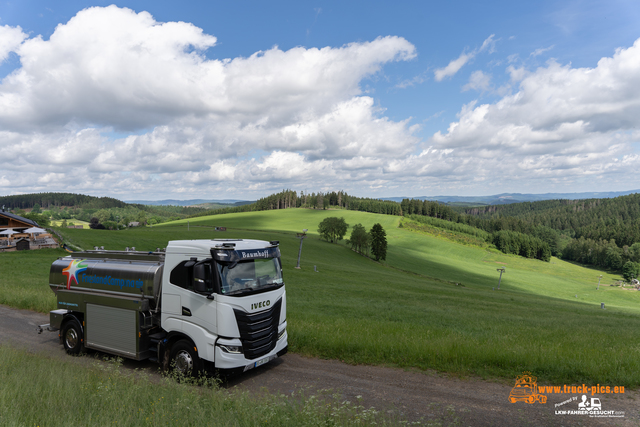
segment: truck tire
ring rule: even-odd
[[[188,376],[195,376],[201,372],[201,362],[196,352],[194,344],[187,340],[181,340],[172,345],[170,356],[170,363],[171,369],[178,373],[179,375]]]
[[[83,337],[82,329],[79,324],[75,319],[70,319],[72,320],[67,321],[63,327],[61,335],[64,348],[68,354],[76,355],[80,353],[84,350]]]

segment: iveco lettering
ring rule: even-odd
[[[39,327],[60,331],[60,340],[68,353],[75,354],[89,348],[137,360],[149,359],[187,374],[216,371],[224,373],[242,372],[269,362],[287,352],[286,296],[280,259],[279,241],[214,239],[170,241],[166,249],[153,252],[98,250],[78,252],[57,260],[51,265],[49,283],[57,298],[57,309],[50,312],[50,324]]]
[[[271,303],[269,300],[261,302],[252,304],[251,308],[252,310],[265,307],[268,307]]]

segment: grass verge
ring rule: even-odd
[[[330,394],[300,395],[266,395],[251,398],[247,393],[231,392],[218,388],[214,380],[176,381],[172,378],[166,378],[157,383],[141,372],[129,373],[120,368],[120,360],[114,359],[108,363],[96,361],[89,367],[82,367],[72,361],[61,361],[0,345],[0,377],[3,385],[0,389],[0,426],[85,426],[89,425],[112,426],[201,426],[214,425],[237,426],[328,426],[397,425],[401,421],[362,406],[359,402],[350,403]]]

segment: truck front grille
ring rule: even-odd
[[[245,358],[250,359],[255,359],[268,353],[275,348],[277,340],[279,320],[282,300],[280,298],[270,309],[260,312],[250,314],[240,310],[234,309],[235,316],[237,321],[244,352]]]

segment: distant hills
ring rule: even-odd
[[[530,202],[559,199],[571,200],[605,198],[612,198],[636,193],[640,193],[640,189],[634,190],[614,192],[593,192],[571,193],[549,193],[539,194],[517,193],[503,193],[494,195],[480,196],[431,196],[409,197],[384,197],[379,199],[400,203],[404,199],[417,199],[423,201],[436,201],[453,205],[498,205],[525,202]],[[165,200],[152,201],[146,200],[127,200],[126,203],[156,206],[200,206],[208,208],[217,208],[221,205],[234,206],[240,206],[256,202],[238,199],[191,199],[185,200],[167,199]]]
[[[248,201],[236,199],[224,199],[220,200],[200,199],[179,200],[173,199],[168,199],[164,200],[155,201],[141,200],[133,200],[125,201],[126,203],[156,206],[191,206],[208,204],[240,206],[241,205],[253,203],[253,201]]]
[[[534,194],[512,193],[504,193],[495,195],[481,196],[433,196],[411,197],[398,197],[382,198],[382,200],[394,201],[399,203],[404,199],[414,199],[434,201],[450,204],[474,204],[478,205],[482,204],[491,205],[507,204],[525,202],[530,202],[559,199],[574,200],[583,199],[612,198],[636,193],[640,193],[640,189],[636,190],[632,190],[619,192],[594,192],[572,193],[554,193]]]
[[[190,199],[186,200],[168,199],[152,201],[148,200],[134,200],[122,201],[107,197],[97,197],[67,193],[33,193],[29,194],[0,197],[0,205],[4,205],[8,208],[29,209],[38,203],[43,209],[52,206],[75,206],[94,209],[123,208],[128,204],[142,206],[153,206],[198,207],[208,209],[233,208],[255,203],[257,202],[238,199]],[[567,200],[594,199],[605,199],[640,193],[640,189],[635,190],[612,192],[553,193],[536,194],[518,193],[505,193],[483,196],[431,196],[409,197],[387,197],[371,199],[400,203],[405,199],[411,199],[423,201],[436,201],[453,206],[467,207],[487,205],[502,205],[525,202],[531,202],[562,199]],[[283,202],[285,196],[279,195],[272,195],[260,200],[270,200],[271,204],[275,203],[272,198],[280,196],[279,204],[285,203],[285,206],[290,206],[291,201]],[[328,197],[334,193],[323,195]],[[315,194],[310,198],[315,199]],[[331,205],[336,205],[335,204],[332,200]],[[305,199],[309,198],[308,194]]]

